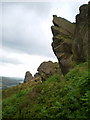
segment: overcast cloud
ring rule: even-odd
[[[46,36],[44,25],[44,23],[49,22],[49,12],[50,4],[48,3],[23,3],[3,3],[3,7],[2,11],[3,15],[3,46],[8,47],[12,49],[14,49],[18,51],[22,51],[22,52],[31,54],[47,56],[52,57],[52,53],[50,54],[49,55],[50,47],[51,47],[49,43],[51,42],[51,38],[49,37],[48,36],[52,33],[48,33],[51,31],[49,29],[49,32],[47,27],[48,34]]]
[[[28,2],[30,3],[24,2],[3,2],[1,7],[1,3],[0,5],[0,9],[2,10],[2,23],[1,25],[0,23],[0,27],[2,26],[2,35],[0,33],[0,38],[2,37],[2,43],[3,49],[0,49],[1,52],[2,50],[2,54],[0,54],[0,61],[4,60],[3,61],[3,66],[0,62],[1,68],[0,75],[4,75],[9,76],[12,74],[12,76],[17,76],[22,77],[28,69],[29,70],[34,74],[35,73],[37,68],[40,64],[42,62],[46,60],[48,60],[57,61],[57,60],[52,50],[51,44],[52,42],[52,34],[51,30],[52,20],[52,15],[55,14],[58,16],[63,17],[67,19],[72,22],[75,22],[75,15],[78,14],[79,10],[79,6],[83,4],[84,3],[88,3],[87,0],[78,0],[78,3],[77,1],[67,0],[61,0],[58,2]],[[8,68],[10,70],[7,72]],[[3,73],[1,73],[2,72],[3,70]],[[1,13],[0,15],[1,17]],[[1,19],[0,22],[1,23]]]

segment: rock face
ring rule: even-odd
[[[58,73],[60,74],[60,71],[59,64],[56,62],[53,63],[52,61],[47,61],[49,62],[45,62],[41,63],[37,70],[39,72],[35,73],[34,78],[32,75],[28,70],[25,75],[24,83],[26,83],[30,81],[36,81],[34,82],[42,81],[43,82],[44,81],[51,76],[55,74],[59,74]]]
[[[65,19],[60,17],[58,17],[55,15],[53,15],[53,24],[54,24],[51,28],[53,35],[53,37],[52,48],[59,62],[59,64],[55,62],[56,63],[54,63],[50,61],[41,63],[37,70],[38,71],[34,76],[33,78],[32,74],[28,71],[27,71],[25,76],[24,83],[29,81],[32,80],[36,82],[39,81],[44,81],[51,76],[55,74],[61,73],[61,75],[66,75],[74,66],[74,64],[87,61],[88,59],[90,43],[90,34],[89,36],[90,28],[90,2],[87,4],[82,5],[79,9],[80,13],[77,15],[76,16],[76,23],[72,23]],[[62,69],[59,69],[59,65],[60,67]],[[62,70],[62,74],[61,72]]]
[[[89,21],[90,22],[89,20],[88,22],[88,14],[89,5],[85,4],[86,5],[82,5],[79,9],[80,13],[76,16],[76,26],[74,39],[73,44],[73,55],[76,62],[77,60],[78,64],[79,62],[83,62],[87,60],[88,56],[88,23]]]
[[[64,75],[72,68],[72,45],[73,39],[75,28],[75,24],[73,24],[66,20],[62,18],[58,17],[55,15],[54,14],[53,19],[54,26],[51,27],[53,35],[53,40],[52,47],[54,52],[57,57],[62,71]]]
[[[34,75],[35,76],[41,76],[42,80],[43,81],[44,81],[52,75],[59,73],[60,69],[59,71],[59,64],[57,62],[53,63],[52,61],[47,61],[49,62],[45,62],[41,63],[37,70],[39,72]]]
[[[68,73],[71,68],[73,67],[75,62],[79,63],[87,60],[88,58],[88,11],[90,4],[90,2],[88,6],[87,4],[81,6],[79,10],[80,10],[80,15],[79,13],[76,17],[76,23],[72,23],[65,19],[60,17],[58,17],[55,15],[53,15],[53,22],[54,26],[51,27],[52,32],[53,34],[53,38],[52,47],[55,54],[58,59],[60,67],[64,75]]]
[[[32,75],[28,70],[25,75],[24,83],[26,83],[33,79],[33,76]]]

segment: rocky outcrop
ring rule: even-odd
[[[60,66],[61,69],[64,75],[72,68],[72,47],[73,39],[75,28],[75,24],[71,23],[67,20],[64,19],[60,17],[58,17],[55,15],[54,14],[53,19],[54,26],[51,27],[53,35],[53,40],[52,47],[54,52],[58,59]]]
[[[26,83],[32,80],[33,78],[32,74],[28,71],[27,71],[25,75],[24,83]]]
[[[55,15],[53,15],[53,22],[54,26],[51,27],[52,32],[53,34],[53,38],[52,47],[55,54],[58,59],[60,67],[64,75],[68,73],[71,68],[73,68],[73,67],[76,61],[78,63],[86,61],[88,58],[88,11],[90,4],[90,2],[88,6],[87,4],[81,6],[79,10],[80,10],[80,12],[76,17],[76,23],[72,23],[65,19],[60,17],[58,17]]]
[[[64,76],[65,75],[73,68],[76,63],[84,62],[88,60],[88,53],[89,49],[88,49],[90,41],[89,33],[90,29],[90,20],[90,2],[87,4],[82,5],[79,9],[80,12],[77,16],[76,14],[76,23],[72,23],[64,18],[58,17],[55,15],[53,15],[53,24],[54,24],[51,28],[53,35],[53,37],[52,48],[59,62],[59,64],[56,62],[54,63],[50,61],[41,63],[37,70],[38,71],[34,76],[33,78],[32,74],[28,71],[27,71],[25,76],[24,83],[29,81],[32,80],[36,82],[39,81],[44,81],[51,76],[58,73],[62,75],[62,72]],[[59,69],[59,65],[60,67],[62,69]]]
[[[43,82],[44,81],[51,76],[55,74],[59,74],[57,73],[61,74],[59,73],[63,74],[60,72],[59,64],[56,62],[53,63],[52,61],[47,61],[49,62],[45,62],[41,63],[37,70],[39,72],[35,73],[34,78],[32,75],[28,70],[25,75],[24,83],[26,83],[30,81],[34,81],[37,82],[42,81]]]
[[[76,24],[75,35],[73,39],[74,39],[73,44],[73,52],[74,60],[78,62],[78,63],[86,61],[88,58],[88,39],[89,41],[88,36],[88,13],[89,5],[85,4],[83,5],[79,8],[80,13],[77,15],[76,16]]]
[[[59,65],[57,62],[53,63],[52,61],[47,61],[49,62],[45,62],[41,63],[37,70],[39,72],[34,75],[37,76],[41,76],[42,80],[43,81],[44,81],[51,76],[55,74],[56,74],[60,73],[59,70],[60,72]]]

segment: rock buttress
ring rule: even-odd
[[[72,46],[73,38],[75,30],[75,24],[72,23],[64,19],[65,18],[57,17],[55,14],[53,17],[53,22],[54,26],[51,27],[51,28],[53,35],[53,40],[52,47],[54,52],[58,59],[60,66],[61,69],[63,74],[65,75],[72,67]]]
[[[78,63],[87,61],[88,57],[88,43],[90,43],[89,34],[88,32],[90,31],[90,27],[89,26],[90,22],[89,20],[90,16],[89,12],[90,6],[90,2],[87,4],[82,5],[79,9],[80,13],[77,15],[76,16],[76,23],[72,23],[65,19],[60,17],[58,17],[55,15],[53,15],[53,22],[54,26],[51,27],[52,32],[53,34],[53,38],[52,47],[55,54],[58,59],[60,67],[64,75],[68,73],[70,69],[74,66],[74,63]]]
[[[79,12],[81,12],[77,15],[76,16],[76,26],[74,39],[73,44],[73,52],[74,60],[78,63],[82,62],[87,61],[88,57],[88,39],[90,41],[88,38],[88,33],[89,35],[88,31],[89,33],[88,29],[88,25],[90,21],[88,21],[89,13],[88,15],[88,10],[90,5],[85,4],[83,5],[79,8]]]

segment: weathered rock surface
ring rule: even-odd
[[[89,20],[88,22],[88,14],[89,5],[86,4],[82,5],[79,9],[80,13],[77,15],[76,16],[76,26],[74,39],[73,44],[73,52],[74,60],[78,62],[79,64],[79,62],[83,62],[87,60],[88,58],[88,39],[89,41],[88,36],[88,23],[89,21],[90,22]]]
[[[75,63],[78,63],[87,61],[89,53],[89,49],[88,49],[90,46],[89,47],[90,39],[89,35],[90,29],[90,2],[87,4],[82,5],[79,9],[80,13],[77,15],[76,16],[76,23],[72,23],[65,19],[60,17],[58,17],[55,15],[53,15],[53,24],[54,24],[51,28],[53,35],[53,37],[52,48],[59,62],[59,64],[55,62],[56,63],[54,63],[50,61],[41,63],[37,70],[38,71],[34,76],[33,78],[32,74],[28,71],[27,71],[25,76],[24,83],[32,80],[36,82],[39,81],[44,81],[51,76],[55,74],[61,73],[62,76],[62,74],[63,72],[63,76],[64,75],[68,73],[73,67]],[[59,67],[60,65],[60,69]],[[60,72],[62,71],[62,73]]]
[[[75,24],[71,23],[68,21],[62,18],[58,17],[55,15],[54,14],[53,19],[54,26],[51,27],[53,35],[53,40],[52,47],[54,52],[57,57],[62,71],[64,75],[72,68],[72,45],[73,39],[75,28]]]
[[[33,79],[33,76],[32,75],[28,70],[25,75],[24,83],[26,83]]]
[[[37,70],[39,72],[35,73],[34,78],[32,75],[28,70],[25,75],[24,83],[26,83],[30,81],[34,81],[37,82],[42,81],[43,82],[44,81],[51,76],[55,74],[59,74],[57,73],[61,74],[59,73],[63,74],[60,72],[59,64],[56,62],[53,63],[52,61],[47,61],[49,62],[45,62],[41,63]]]
[[[75,62],[79,63],[82,62],[86,61],[88,58],[88,43],[90,40],[90,38],[88,42],[88,16],[89,18],[88,13],[88,9],[90,9],[89,6],[90,8],[90,2],[88,6],[87,4],[81,6],[79,10],[80,10],[80,12],[76,17],[76,23],[72,23],[65,19],[60,17],[58,17],[55,15],[53,15],[53,22],[54,26],[51,27],[52,32],[53,34],[53,38],[52,47],[55,54],[58,59],[60,67],[64,75],[68,73],[71,68],[73,67]]]
[[[49,62],[45,62],[41,63],[37,70],[39,72],[34,75],[37,76],[41,76],[42,80],[43,81],[44,81],[51,76],[55,74],[56,74],[60,73],[59,70],[60,72],[59,65],[57,62],[53,63],[52,61],[47,61]]]

